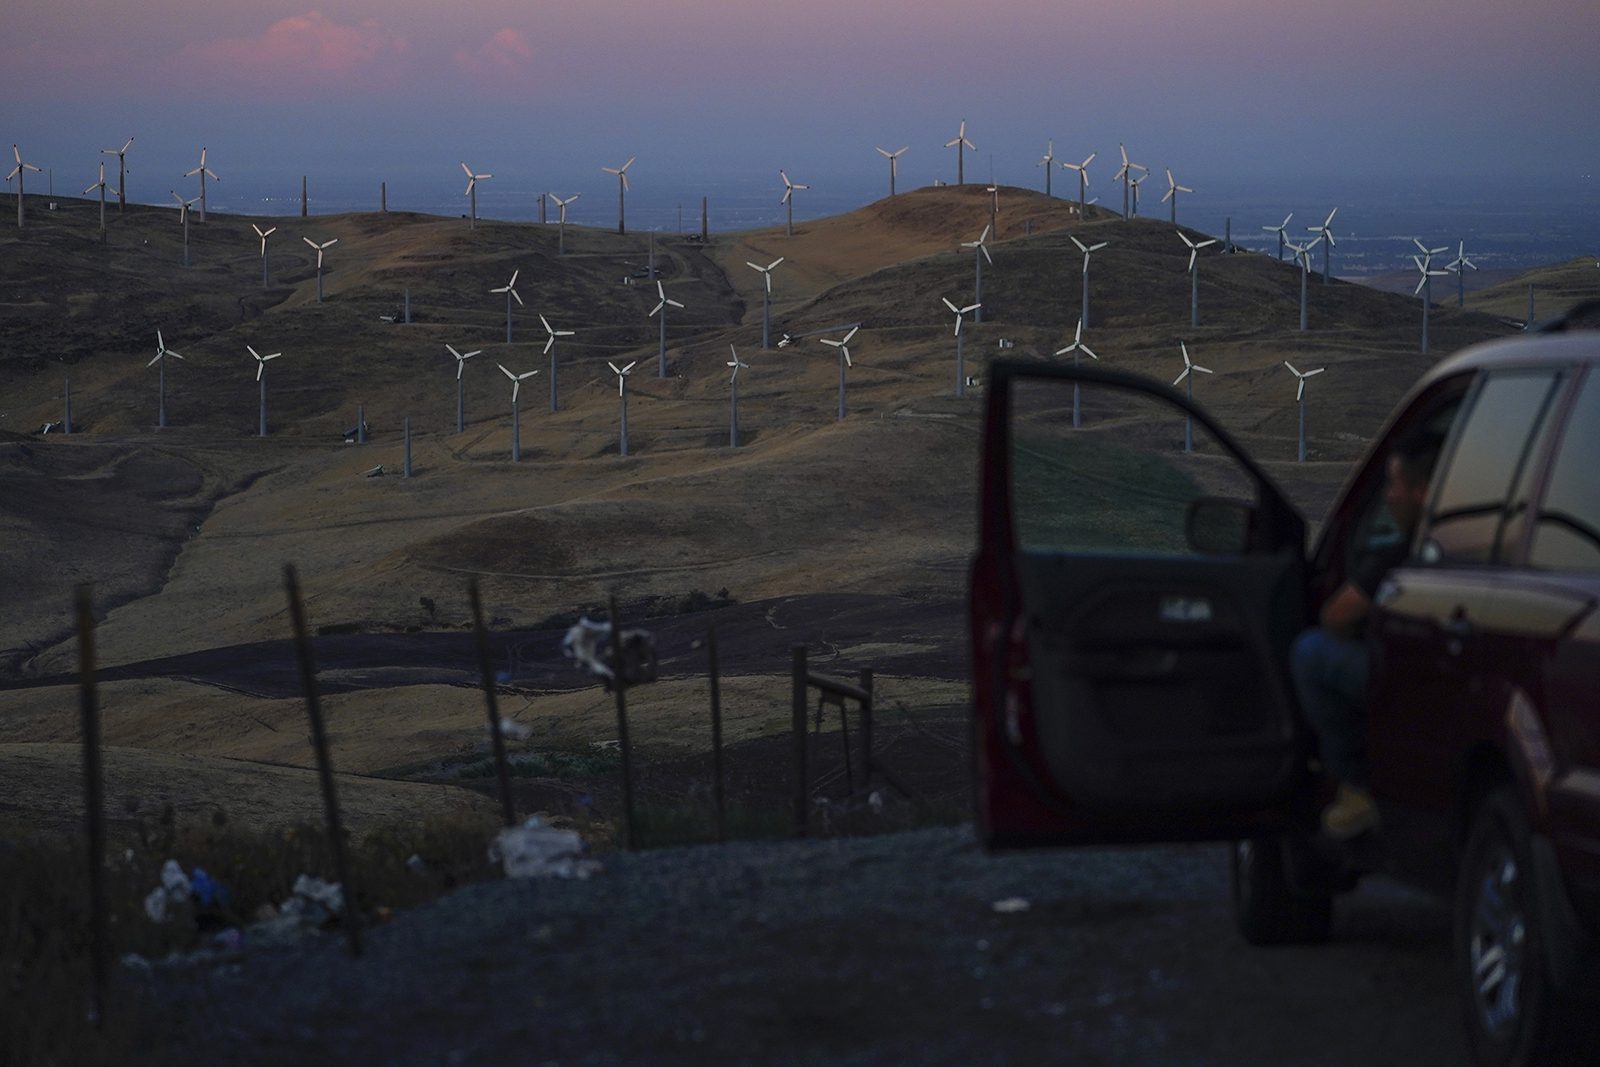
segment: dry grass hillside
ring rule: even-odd
[[[992,215],[982,186],[914,190],[848,214],[778,229],[660,242],[656,255],[668,307],[666,376],[657,376],[657,288],[646,275],[647,238],[568,226],[561,257],[555,227],[384,213],[266,220],[216,214],[191,226],[187,269],[175,210],[131,206],[100,243],[94,203],[65,199],[54,213],[30,198],[28,228],[0,227],[0,589],[0,683],[72,670],[69,605],[75,583],[94,583],[101,663],[114,665],[287,636],[282,564],[298,565],[313,625],[373,633],[460,628],[468,576],[478,576],[497,629],[540,626],[618,595],[629,611],[721,592],[742,603],[843,592],[895,598],[906,606],[958,603],[972,546],[980,388],[957,400],[951,318],[938,299],[972,300],[975,239]],[[1068,237],[1109,244],[1092,258],[1090,341],[1104,364],[1172,380],[1181,339],[1212,370],[1196,395],[1268,465],[1315,520],[1398,397],[1437,354],[1505,333],[1515,283],[1433,311],[1434,357],[1418,354],[1418,302],[1345,283],[1310,283],[1310,331],[1298,332],[1299,272],[1264,255],[1201,253],[1199,327],[1189,326],[1188,252],[1166,221],[1121,218],[1005,187],[983,275],[985,322],[965,327],[967,371],[980,378],[1003,338],[1012,357],[1046,357],[1069,341],[1078,316],[1082,258]],[[284,707],[207,683],[179,680],[106,694],[121,751],[304,765],[307,756]],[[368,773],[427,763],[482,743],[469,687],[382,685],[335,704],[335,732],[346,715],[346,765]],[[0,775],[23,751],[73,738],[70,692],[49,687],[0,693]],[[773,338],[858,321],[845,420],[836,420],[838,361],[815,337],[761,351],[762,278],[744,264],[783,258],[773,285]],[[1282,359],[1329,369],[1312,393],[1310,463],[1294,464],[1295,393]],[[569,690],[525,693],[528,718],[555,723],[605,702],[575,676]],[[701,692],[682,679],[660,686],[649,738],[668,744],[674,710],[701,707]],[[907,699],[959,705],[960,645],[940,678],[901,678]],[[521,464],[511,463],[510,385],[494,365],[541,372],[521,389]],[[266,369],[271,436],[256,437],[257,386],[247,346],[284,355]],[[741,448],[728,448],[729,344],[752,366],[739,377]],[[168,428],[156,431],[156,330],[184,359],[166,367]],[[618,389],[606,361],[637,362],[628,382],[629,456],[618,456]],[[543,316],[575,334],[556,347],[561,410],[551,412]],[[455,433],[456,365],[445,345],[482,352],[465,365],[466,432]],[[782,706],[781,679],[759,671],[746,686],[751,704]],[[69,375],[76,434],[33,435],[42,422],[59,419]],[[301,239],[329,240],[324,303],[316,302],[315,254]],[[516,270],[521,298],[508,344],[502,287]],[[604,730],[598,721],[543,735],[582,746]],[[401,420],[412,418],[415,477],[402,480]],[[1568,265],[1567,296],[1600,291],[1600,280]],[[266,286],[252,222],[274,225]],[[343,441],[360,405],[372,429],[365,446]],[[413,323],[391,322],[409,289]],[[872,663],[836,654],[840,670]]]

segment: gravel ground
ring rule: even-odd
[[[1449,914],[1444,906],[1380,879],[1342,902],[1332,945],[1252,950],[1231,928],[1225,855],[1218,846],[1058,851],[988,856],[965,826],[872,837],[682,848],[605,857],[605,871],[588,881],[508,881],[470,887],[369,931],[367,954],[352,961],[337,936],[313,935],[290,947],[252,950],[232,964],[135,977],[146,1006],[145,1062],[432,1064],[926,1064],[1023,1063],[1223,1065],[1460,1064],[1468,1055],[1449,979]],[[1026,900],[1026,910],[998,911],[996,901]]]

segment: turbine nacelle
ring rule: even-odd
[[[762,274],[764,278],[766,292],[770,294],[771,290],[771,272],[775,267],[783,262],[786,257],[780,257],[764,267],[748,260],[746,265]]]
[[[491,173],[478,174],[473,172],[471,168],[463,161],[459,164],[468,178],[468,182],[463,195],[470,195],[473,191],[477,182],[483,180],[491,179],[494,175]]]
[[[1197,243],[1190,240],[1184,232],[1180,230],[1178,234],[1190,251],[1188,270],[1193,272],[1197,260],[1198,250],[1217,243],[1216,239],[1210,239]]]
[[[943,302],[955,316],[955,323],[954,336],[960,336],[962,323],[965,315],[976,311],[982,306],[980,301],[964,307],[959,307],[947,298],[941,297]]]
[[[1098,361],[1098,357],[1088,345],[1082,341],[1083,327],[1083,321],[1081,317],[1077,323],[1074,340],[1071,344],[1055,352],[1055,355],[1060,356],[1076,351],[1080,351]]]
[[[618,176],[620,181],[621,186],[624,191],[631,191],[631,186],[626,172],[637,157],[630,157],[628,161],[618,168],[603,167],[601,168],[604,172],[613,174]]]
[[[513,373],[502,365],[496,364],[513,384],[512,403],[516,403],[518,399],[521,381],[525,380],[539,373],[537,369],[519,374]]]
[[[848,347],[849,343],[855,335],[860,326],[853,326],[842,339],[821,339],[822,343],[838,349],[843,357],[847,367],[853,367]]]
[[[519,306],[523,306],[524,302],[514,287],[516,279],[520,273],[520,269],[516,269],[505,287],[490,289],[491,293],[506,293],[510,298],[514,298]]]
[[[780,168],[780,176],[785,186],[785,192],[779,203],[784,204],[790,202],[794,191],[798,189],[807,189],[811,187],[808,184],[792,182],[787,176],[784,170]]]
[[[1193,372],[1209,374],[1213,373],[1211,370],[1192,362],[1185,343],[1180,341],[1180,346],[1185,366],[1183,371],[1173,382],[1174,386],[1181,383]]]
[[[608,361],[608,365],[618,378],[618,393],[619,397],[624,394],[625,382],[627,377],[638,362],[634,361],[620,368],[614,363]]]
[[[463,354],[454,349],[448,342],[445,346],[447,349],[457,361],[457,372],[456,379],[460,381],[464,371],[465,361],[481,353],[481,350],[474,350]]]
[[[282,353],[275,353],[263,356],[256,352],[253,347],[247,344],[247,351],[254,357],[257,362],[256,369],[256,380],[259,382],[262,378],[266,362],[280,357]]]
[[[1297,378],[1297,388],[1296,401],[1300,402],[1303,398],[1305,387],[1305,382],[1308,378],[1324,372],[1326,368],[1318,368],[1305,372],[1300,372],[1285,359],[1282,364],[1291,371]]]
[[[320,270],[323,265],[323,254],[325,250],[338,242],[338,238],[330,239],[329,241],[319,244],[313,241],[309,238],[303,237],[302,240],[309,246],[317,251],[317,269]]]
[[[264,257],[266,253],[266,245],[267,237],[276,232],[277,226],[271,227],[263,231],[258,224],[252,223],[252,228],[260,239],[261,243],[261,253]]]
[[[729,379],[730,383],[736,381],[739,369],[749,369],[749,364],[744,362],[739,359],[735,346],[731,344],[729,346],[732,359],[725,364],[732,369],[732,373]]]
[[[971,248],[983,254],[984,258],[993,264],[992,256],[989,252],[986,243],[991,231],[991,226],[986,224],[979,238],[974,241],[961,243],[961,248]],[[991,192],[995,187],[990,187]]]

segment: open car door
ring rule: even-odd
[[[1002,362],[991,365],[980,477],[979,549],[971,573],[977,824],[988,846],[1246,838],[1285,827],[1294,796],[1306,783],[1307,735],[1296,710],[1287,665],[1288,647],[1306,619],[1304,522],[1264,472],[1204,413],[1164,383],[1098,368]]]

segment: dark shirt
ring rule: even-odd
[[[1357,557],[1348,577],[1348,582],[1362,592],[1369,601],[1373,600],[1380,584],[1389,571],[1405,561],[1410,555],[1409,544],[1402,539],[1370,546]]]

